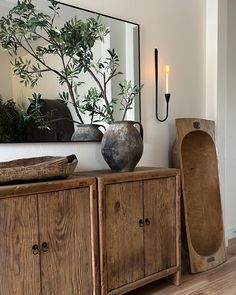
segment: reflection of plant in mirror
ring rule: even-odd
[[[108,51],[108,57],[103,61],[94,62],[92,49],[97,41],[103,41],[105,36],[109,33],[109,29],[103,24],[100,15],[96,18],[90,17],[84,22],[76,17],[68,21],[60,28],[55,26],[55,20],[59,13],[60,8],[58,3],[54,0],[48,0],[50,4],[51,15],[42,12],[38,12],[31,0],[23,0],[17,2],[16,6],[10,10],[7,16],[0,19],[0,40],[2,47],[6,49],[16,59],[12,62],[14,73],[21,78],[20,82],[33,88],[46,72],[53,72],[57,77],[60,84],[66,86],[67,90],[59,94],[60,99],[67,104],[72,104],[75,110],[78,119],[73,122],[80,124],[84,123],[81,113],[89,112],[92,124],[95,117],[99,120],[105,121],[109,123],[113,121],[114,104],[118,101],[114,98],[109,101],[107,95],[107,87],[110,80],[114,77],[122,73],[117,71],[119,59],[114,49]],[[130,107],[134,97],[140,90],[137,86],[132,87],[129,81],[120,84],[122,98],[122,110],[124,110],[124,118],[127,111]],[[87,72],[91,76],[98,86],[98,90],[95,88],[90,89],[85,97],[81,99],[78,93],[78,88],[83,82],[77,81],[81,72]],[[40,110],[33,107],[38,105],[36,99],[42,99],[41,93],[35,95],[30,99],[31,105],[31,115],[37,122],[37,114],[40,128],[48,128],[48,124],[50,120],[50,114],[46,117],[40,119]],[[60,69],[50,64],[47,56],[58,56],[60,63]],[[23,48],[31,58],[23,58],[19,56],[19,49]],[[31,41],[43,40],[45,44],[41,46]],[[96,76],[101,76],[101,80]]]
[[[12,100],[3,101],[3,100],[0,94],[0,115],[1,113],[0,120],[0,141],[3,142],[14,142],[23,141],[24,137],[24,119],[23,115],[16,105]]]
[[[109,102],[107,96],[107,85],[110,80],[114,77],[121,74],[117,69],[119,65],[119,59],[113,48],[112,50],[108,50],[109,56],[104,62],[100,61],[96,63],[92,63],[92,67],[96,70],[96,74],[102,76],[103,84],[94,76],[99,87],[99,91],[95,88],[91,88],[88,92],[83,101],[84,105],[81,106],[81,110],[90,112],[91,118],[98,117],[97,121],[104,121],[111,124],[114,120],[113,114],[114,110],[114,105],[117,104],[118,99],[113,97]],[[131,106],[136,95],[140,92],[142,87],[134,86],[132,88],[131,81],[124,80],[123,82],[119,83],[120,91],[119,95],[123,96],[120,102],[123,113],[122,120],[124,120],[128,109],[132,109]],[[103,98],[103,104],[98,104]]]
[[[119,109],[124,111],[122,120],[124,120],[126,116],[127,111],[130,109],[132,109],[132,104],[135,97],[141,90],[143,86],[139,87],[137,85],[133,86],[131,85],[131,81],[128,81],[124,80],[123,82],[119,83],[119,85],[121,90],[122,91],[118,94],[122,96],[121,104],[123,108]]]
[[[98,92],[96,88],[91,88],[83,101],[84,103],[85,104],[80,107],[81,111],[84,110],[89,112],[93,122],[93,120],[94,116],[98,116],[98,120],[96,121],[104,121],[108,123],[112,123],[114,121],[113,114],[113,110],[114,104],[116,104],[118,99],[114,98],[113,98],[108,106],[108,108],[105,104],[101,106],[99,104],[101,98],[101,94]],[[122,98],[120,102],[121,106],[120,110],[123,111],[122,121],[123,119],[124,121],[128,110],[132,108],[132,104],[135,97],[141,90],[143,86],[139,87],[137,85],[133,86],[131,85],[131,81],[124,80],[123,82],[119,83],[120,91],[118,95],[122,96]]]
[[[83,71],[90,71],[90,64],[93,57],[92,48],[97,40],[103,41],[104,37],[109,31],[101,21],[101,17],[87,19],[85,23],[76,17],[65,23],[63,27],[59,29],[53,25],[55,18],[59,13],[59,7],[57,2],[53,0],[49,0],[50,4],[49,8],[54,12],[52,16],[37,11],[35,5],[29,0],[18,1],[16,6],[10,10],[7,16],[0,19],[0,41],[3,48],[7,49],[12,56],[17,56],[13,63],[14,73],[21,78],[21,82],[28,86],[34,87],[42,76],[44,72],[52,72],[56,74],[61,85],[66,84],[71,102],[74,107],[80,124],[84,122],[79,112],[79,102],[77,88],[81,83],[77,81],[78,75]],[[61,64],[61,69],[59,70],[51,66],[46,60],[47,55],[55,55],[59,57]],[[34,60],[18,58],[18,51],[22,47]],[[33,47],[31,41],[35,41],[39,39],[44,40],[48,45]]]

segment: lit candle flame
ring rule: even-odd
[[[166,93],[169,93],[169,80],[170,66],[168,65],[167,64],[165,68],[166,76]]]
[[[165,68],[166,70],[166,74],[169,74],[170,72],[170,66],[168,65],[167,64]]]

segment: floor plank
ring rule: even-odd
[[[178,295],[236,295],[236,244],[229,245],[228,250],[228,260],[223,264],[209,271],[197,274],[189,274],[189,267],[184,269],[182,279],[182,284],[178,287],[174,286],[166,279],[157,281],[153,283],[128,293],[125,295],[171,295],[169,294]]]

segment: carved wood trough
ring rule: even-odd
[[[189,118],[176,119],[177,137],[173,153],[174,166],[181,169],[181,179],[185,221],[186,230],[191,269],[192,273],[204,271],[212,268],[222,263],[226,260],[224,233],[218,171],[218,164],[215,143],[215,125],[213,121]]]
[[[71,155],[66,157],[55,157],[49,156],[43,157],[29,158],[21,159],[5,162],[0,162],[0,184],[19,182],[31,181],[35,180],[56,179],[66,178],[67,177],[74,172],[75,169],[78,162],[75,155]]]

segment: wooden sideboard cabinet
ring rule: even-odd
[[[97,222],[96,179],[91,177],[71,177],[70,179],[27,184],[0,186],[0,290],[0,294],[9,295],[88,295],[99,294],[99,272]]]
[[[131,290],[158,279],[169,276],[177,286],[180,282],[180,220],[179,197],[179,171],[175,169],[139,168],[135,172],[121,173],[97,173],[98,185],[99,227],[100,257],[101,289],[101,295],[108,295],[123,294]]]

